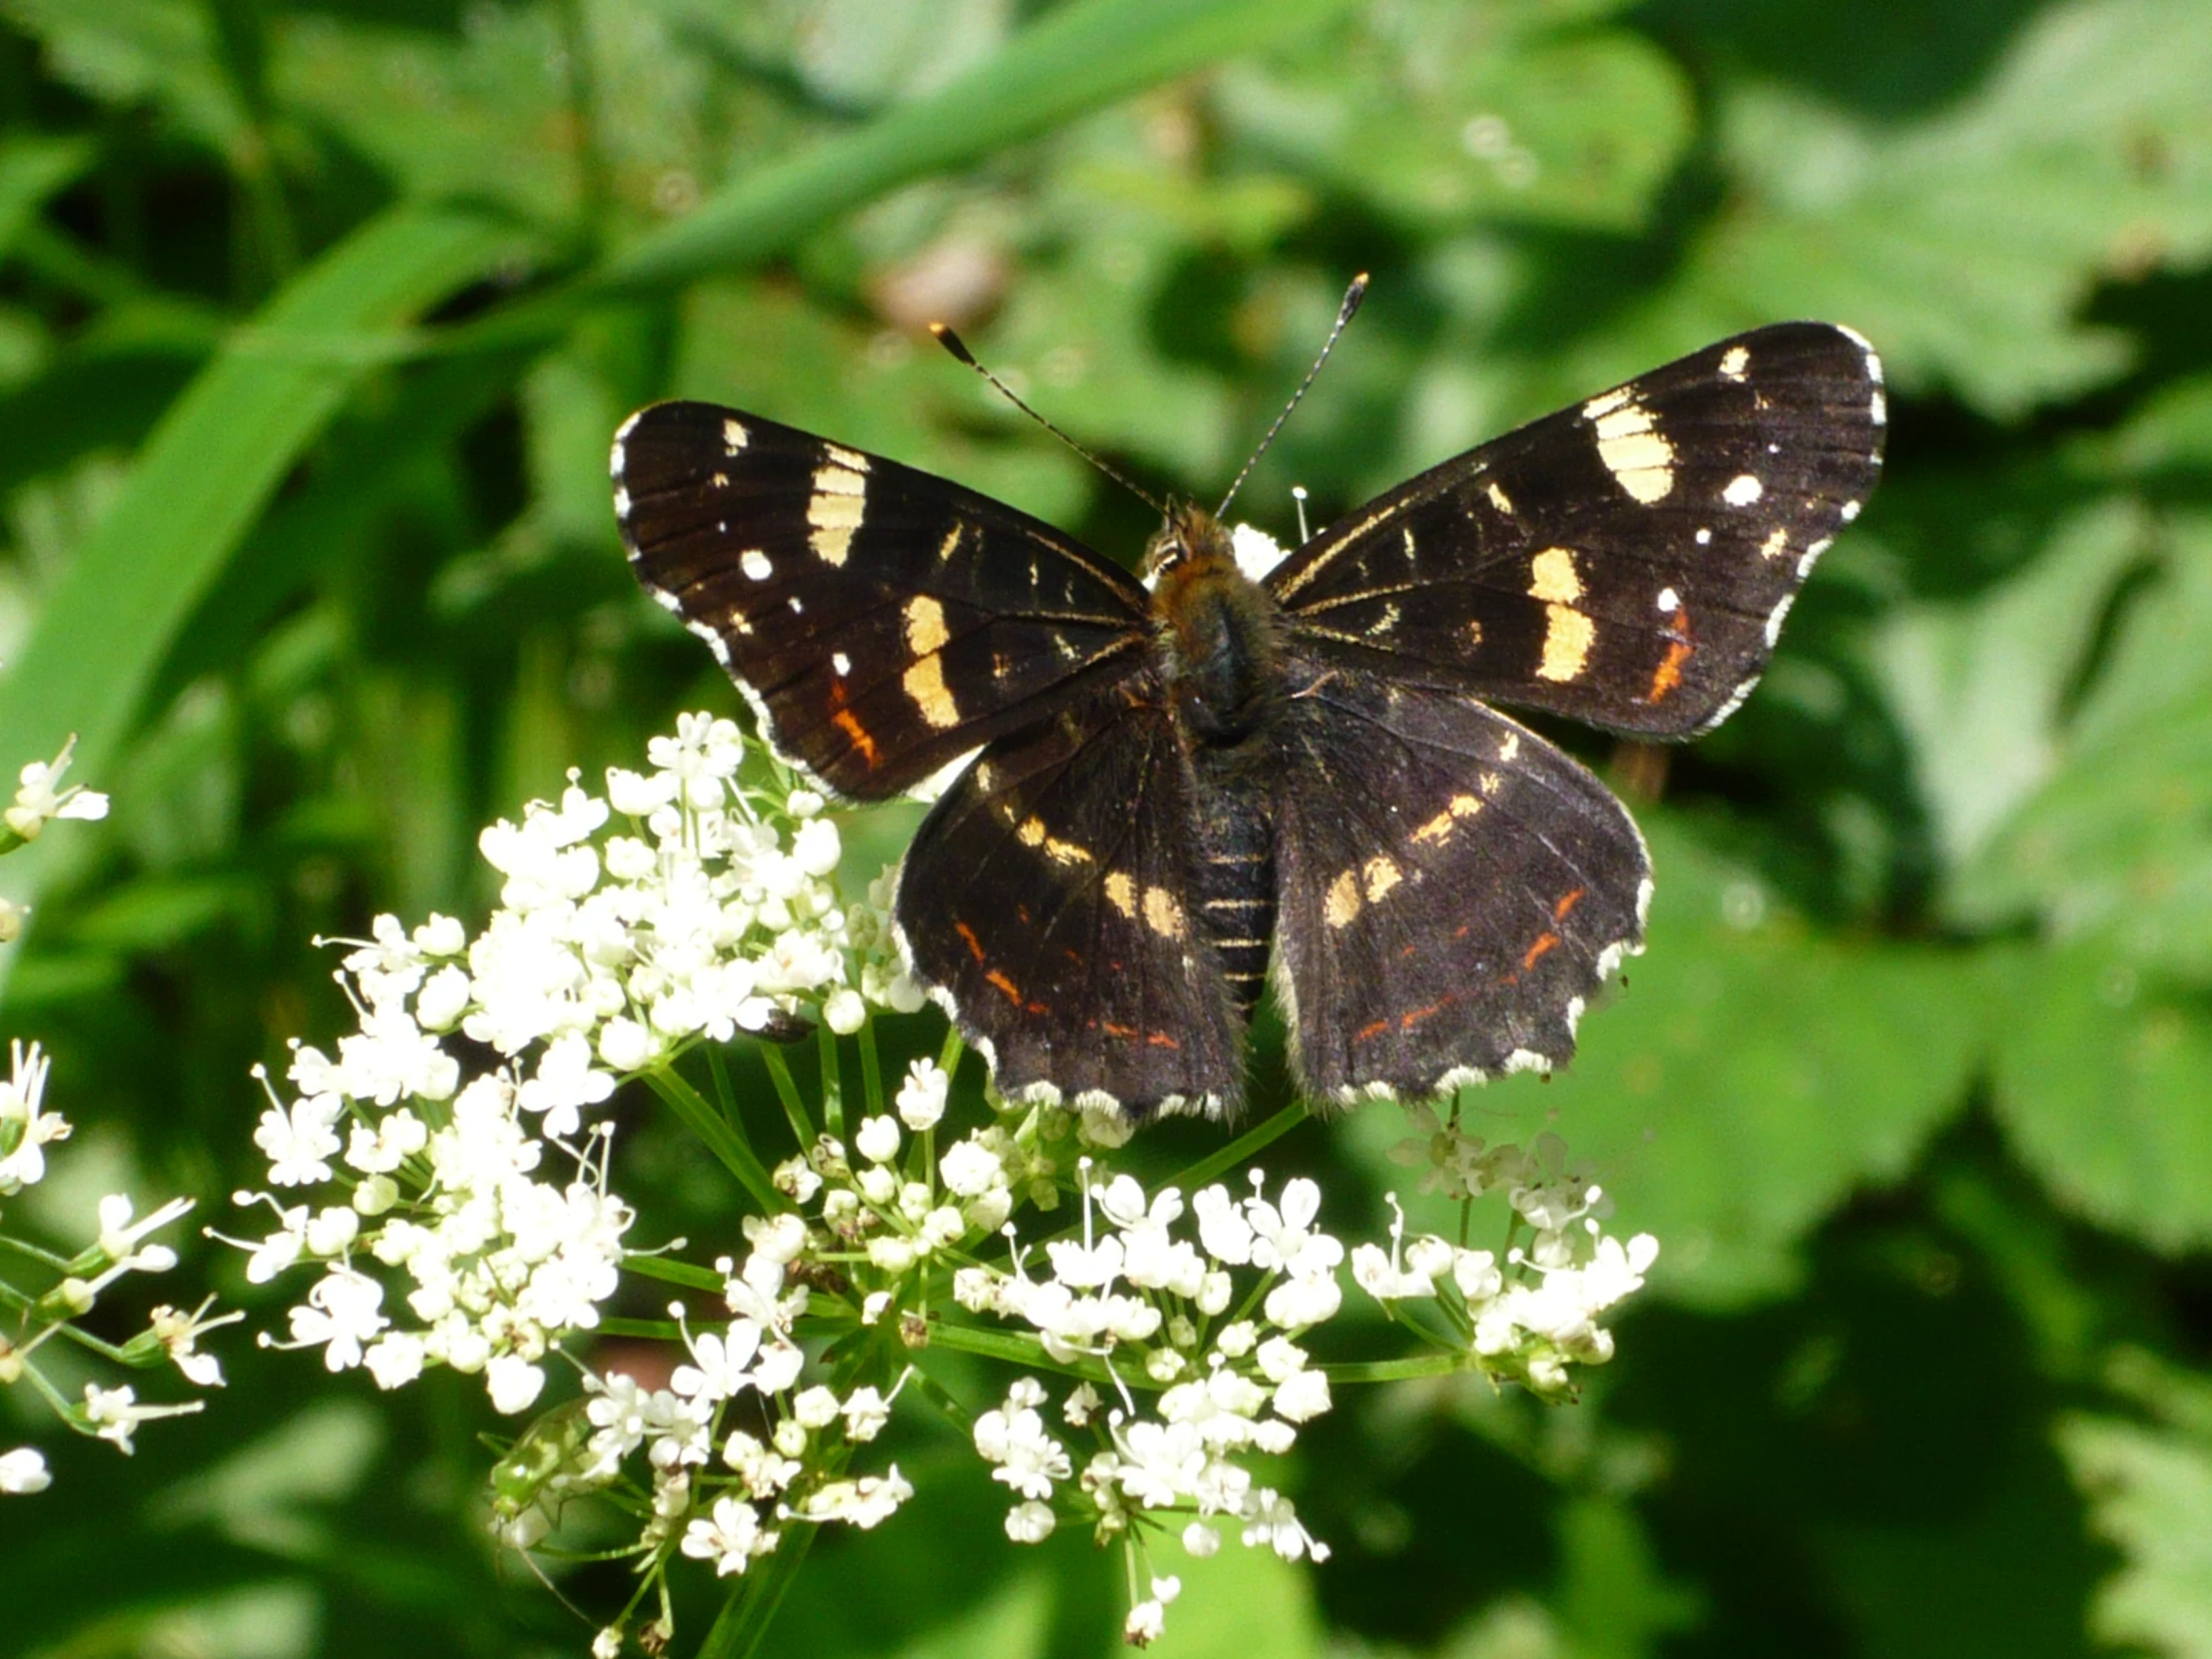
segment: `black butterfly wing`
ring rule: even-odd
[[[1770,658],[1785,614],[1819,555],[1857,514],[1879,476],[1886,412],[1880,361],[1860,336],[1827,323],[1795,322],[1760,328],[1711,345],[1575,407],[1549,415],[1424,473],[1322,532],[1268,578],[1304,644],[1330,660],[1561,714],[1616,732],[1668,739],[1717,726],[1747,694]]]
[[[1136,1117],[1177,1110],[1233,1111],[1240,1091],[1242,1032],[1216,954],[1194,921],[1192,858],[1198,835],[1191,771],[1156,679],[1149,671],[1119,685],[1089,691],[1062,713],[994,742],[951,786],[917,831],[903,865],[893,912],[909,961],[991,1065],[999,1088],[1011,1099],[1033,1092],[1087,1102],[1110,1100]]]
[[[1423,1096],[1505,1071],[1548,1068],[1570,1058],[1582,1005],[1625,955],[1639,951],[1650,881],[1643,840],[1626,811],[1590,772],[1535,735],[1463,693],[1405,685],[1319,661],[1293,661],[1294,690],[1277,729],[1277,993],[1294,1029],[1294,1051],[1309,1093],[1345,1103],[1369,1094]]]
[[[666,402],[637,413],[618,431],[611,454],[617,515],[639,581],[705,639],[754,703],[767,742],[842,796],[865,800],[897,795],[993,737],[1039,719],[1094,686],[1136,671],[1143,655],[1146,594],[1131,576],[1040,522],[952,483],[746,413],[701,402]]]

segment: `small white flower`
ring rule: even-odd
[[[907,1129],[917,1134],[930,1130],[942,1119],[947,1102],[950,1078],[932,1059],[922,1058],[913,1061],[895,1099],[896,1114]]]
[[[1050,1505],[1039,1501],[1027,1500],[1009,1509],[1003,1526],[1010,1540],[1019,1543],[1038,1543],[1049,1537],[1056,1527],[1056,1517]]]
[[[18,1039],[11,1044],[11,1076],[0,1083],[0,1144],[14,1143],[12,1149],[0,1158],[0,1195],[11,1195],[39,1181],[45,1173],[44,1145],[69,1137],[72,1126],[60,1116],[42,1112],[42,1098],[51,1063],[35,1042],[27,1047]]]
[[[38,1447],[22,1446],[0,1454],[0,1494],[25,1495],[37,1493],[51,1485],[52,1477],[42,1452]]]
[[[1211,1557],[1219,1551],[1221,1540],[1219,1532],[1202,1522],[1194,1521],[1186,1526],[1181,1535],[1181,1540],[1187,1553],[1196,1558],[1202,1559]]]
[[[878,1164],[890,1162],[898,1156],[900,1141],[898,1121],[889,1115],[863,1118],[854,1135],[854,1146],[861,1156]]]
[[[850,1035],[859,1031],[867,1018],[865,1002],[857,991],[847,986],[838,986],[830,992],[823,1004],[824,1023],[836,1035]]]
[[[793,1402],[793,1417],[810,1430],[819,1430],[836,1419],[840,1408],[835,1393],[826,1386],[818,1384],[805,1389],[796,1396]]]
[[[714,1504],[711,1517],[692,1519],[679,1546],[686,1556],[714,1561],[718,1577],[743,1573],[755,1557],[774,1547],[773,1536],[765,1549],[759,1511],[751,1504],[733,1497],[722,1497]]]

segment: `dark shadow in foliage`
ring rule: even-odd
[[[1809,1251],[1814,1277],[1796,1301],[1721,1319],[1663,1307],[1634,1319],[1623,1336],[1609,1408],[1615,1419],[1668,1441],[1670,1472],[1641,1504],[1669,1576],[1701,1589],[1712,1616],[1669,1650],[1701,1659],[1772,1654],[1783,1629],[1795,1654],[2057,1656],[2082,1653],[2085,1599],[2109,1563],[2082,1536],[2077,1498],[2045,1430],[2064,1393],[2040,1372],[2037,1345],[1993,1264],[1937,1219],[1932,1193],[1954,1167],[1998,1160],[1993,1129],[1977,1116],[1943,1139],[1909,1189],[1859,1201],[1829,1224]]]
[[[1541,1476],[1440,1413],[1411,1418],[1370,1407],[1364,1391],[1342,1390],[1339,1409],[1309,1425],[1300,1438],[1308,1469],[1297,1499],[1310,1530],[1331,1542],[1333,1557],[1314,1577],[1327,1622],[1372,1638],[1427,1648],[1473,1612],[1507,1592],[1539,1597],[1558,1577],[1554,1511],[1561,1494]]]
[[[1731,69],[1797,85],[1875,119],[1898,121],[1934,113],[1969,91],[1986,75],[2019,32],[2043,6],[2032,0],[1958,0],[1935,6],[1920,0],[1865,0],[1849,5],[1774,5],[1771,0],[1656,0],[1639,14],[1651,32],[1694,64],[1703,55],[1725,55]]]

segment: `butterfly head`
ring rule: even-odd
[[[1140,571],[1149,584],[1186,565],[1196,570],[1224,560],[1234,565],[1233,547],[1229,533],[1216,516],[1194,502],[1170,500],[1163,525],[1148,542]]]

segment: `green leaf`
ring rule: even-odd
[[[1952,912],[1971,923],[1991,926],[2029,912],[2059,937],[2099,934],[2137,959],[2212,975],[2212,665],[2203,644],[2212,634],[2212,517],[2174,514],[2159,525],[2153,542],[2166,565],[2158,579],[2134,593],[2103,668],[2050,755],[2050,777],[1959,873],[1950,899]]]
[[[1731,80],[1720,88],[1718,151],[1739,199],[1697,247],[1678,283],[1652,303],[1662,313],[1697,317],[1700,338],[1716,319],[1825,314],[1850,321],[1873,337],[1909,389],[1942,382],[1977,409],[1999,416],[2112,379],[2129,363],[2126,336],[2081,320],[2080,297],[2097,280],[2201,264],[2212,251],[2212,33],[2199,0],[2077,0],[2032,11],[1980,86],[1918,123],[1884,127],[1771,81]]]
[[[2093,641],[2109,589],[2146,546],[2146,526],[2138,508],[2123,499],[2082,509],[2054,530],[2045,549],[2024,571],[1967,604],[1901,607],[1881,622],[1868,653],[1899,724],[1911,738],[1918,783],[1938,850],[1949,866],[1966,862],[2054,769],[2062,707]]]
[[[2212,1382],[2138,1355],[2119,1362],[2148,1384],[2146,1402],[2163,1421],[2153,1425],[2085,1411],[2062,1418],[2055,1428],[2056,1442],[2088,1500],[2090,1525],[2122,1556],[2122,1564],[2099,1589],[2089,1609],[2089,1634],[2108,1646],[2180,1659],[2212,1659]]]
[[[206,8],[186,0],[0,0],[0,13],[45,45],[52,73],[94,99],[111,104],[153,103],[189,132],[227,151],[247,132],[247,121],[220,66]]]
[[[93,160],[94,147],[84,138],[18,135],[0,142],[0,254],[12,249],[25,227],[31,223],[49,198],[75,180]]]
[[[1022,31],[998,54],[933,93],[897,107],[857,131],[828,140],[787,161],[757,169],[680,221],[623,249],[592,281],[601,290],[663,287],[782,253],[812,230],[903,183],[978,160],[1144,88],[1233,55],[1283,45],[1345,8],[1350,0],[1070,0]]]
[[[2153,978],[2107,941],[2092,939],[2066,949],[2044,951],[2005,965],[1999,976],[2003,1017],[1995,1021],[1995,1109],[2018,1156],[2065,1206],[2099,1226],[2130,1234],[2157,1250],[2176,1252],[2212,1243],[2212,1016],[2202,993]]]
[[[1542,33],[1494,9],[1430,3],[1369,13],[1282,73],[1248,70],[1225,77],[1220,97],[1231,131],[1268,153],[1284,156],[1404,225],[1427,232],[1497,219],[1613,231],[1639,230],[1693,135],[1692,93],[1677,63],[1638,34],[1610,29],[1570,34]]]
[[[290,468],[383,350],[378,336],[490,268],[512,246],[512,233],[461,212],[399,209],[365,226],[302,274],[199,375],[150,436],[121,495],[80,547],[0,685],[0,726],[13,752],[51,756],[72,732],[79,736],[75,777],[99,788],[176,636]],[[44,876],[48,836],[0,867],[13,895],[27,898]]]
[[[1577,1058],[1546,1087],[1529,1076],[1492,1083],[1463,1097],[1470,1131],[1500,1142],[1554,1129],[1615,1199],[1614,1232],[1653,1232],[1663,1245],[1653,1284],[1683,1300],[1716,1307],[1788,1292],[1801,1272],[1796,1245],[1857,1188],[1900,1180],[1930,1133],[1958,1103],[1980,1038],[1979,996],[1970,958],[1927,947],[1826,937],[1809,928],[1756,873],[1708,851],[1665,815],[1644,814],[1657,877],[1645,955],[1628,963],[1629,984],[1593,1005],[1582,1022]],[[1406,1131],[1393,1108],[1370,1108],[1351,1120],[1357,1143],[1403,1195],[1407,1172],[1379,1158]],[[1432,1199],[1407,1209],[1420,1226],[1449,1234],[1456,1219]]]

